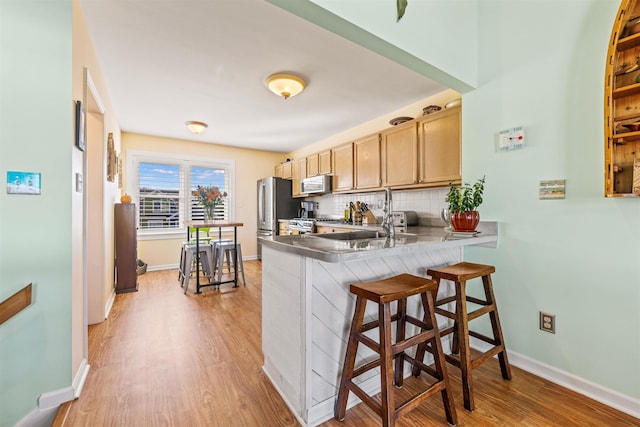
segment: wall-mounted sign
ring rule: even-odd
[[[41,173],[26,172],[8,171],[7,174],[7,194],[18,194],[41,195]]]
[[[539,200],[550,199],[565,199],[565,188],[566,180],[562,179],[560,180],[554,180],[540,181],[539,188]]]

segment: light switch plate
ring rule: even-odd
[[[75,176],[75,191],[78,192],[82,192],[83,188],[83,181],[82,174],[80,173],[76,173]]]

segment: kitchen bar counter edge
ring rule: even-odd
[[[447,232],[441,227],[409,227],[406,233],[396,233],[395,239],[378,238],[351,240],[335,240],[316,234],[307,234],[259,238],[262,244],[277,250],[327,262],[337,262],[357,260],[371,257],[374,252],[385,251],[390,255],[399,254],[413,250],[417,246],[433,246],[433,249],[440,248],[450,248],[471,245],[490,247],[497,247],[498,237],[498,231],[497,222],[485,221],[478,226],[479,233],[474,236],[468,236]],[[379,230],[380,226],[360,226],[359,229]]]

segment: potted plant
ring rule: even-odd
[[[450,189],[445,201],[449,203],[449,210],[451,217],[451,221],[454,231],[461,232],[474,232],[479,222],[479,213],[476,209],[480,206],[483,201],[482,197],[484,190],[485,176],[472,185],[468,183],[463,183],[462,185],[450,184]]]

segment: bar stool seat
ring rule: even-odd
[[[371,408],[382,418],[383,426],[394,426],[396,420],[439,391],[441,392],[447,421],[450,425],[455,425],[457,418],[449,383],[443,351],[435,318],[434,301],[437,285],[435,281],[407,274],[402,274],[391,278],[365,283],[357,283],[350,286],[350,292],[356,295],[356,306],[351,326],[334,414],[336,419],[343,420],[346,414],[348,394],[352,392]],[[404,362],[412,364],[415,369],[426,372],[437,380],[427,388],[400,405],[396,406],[394,383],[398,387],[402,387]],[[352,379],[376,367],[381,368],[381,401],[366,394]],[[381,357],[354,370],[358,343],[364,344],[379,355]],[[423,321],[406,314],[407,298],[419,294],[425,313]],[[409,356],[405,351],[417,345],[434,356],[434,367],[425,365],[421,360],[417,360]],[[379,316],[378,320],[363,324],[367,300],[378,304]],[[420,332],[410,338],[405,338],[407,322],[420,328]],[[379,342],[376,342],[363,333],[375,328],[379,328]],[[396,321],[396,342],[392,343],[391,324]],[[391,304],[397,300],[397,313],[391,316]],[[395,372],[393,364],[395,358]]]
[[[473,411],[474,405],[472,370],[497,354],[503,379],[510,380],[512,376],[498,314],[498,310],[492,286],[491,274],[495,272],[495,266],[462,262],[444,268],[428,269],[426,274],[433,278],[439,285],[442,279],[453,281],[455,285],[455,295],[437,300],[435,304],[435,312],[439,314],[454,320],[453,325],[440,331],[442,337],[453,333],[452,354],[445,354],[446,361],[461,369],[463,390],[464,406],[468,411]],[[493,338],[481,334],[469,329],[469,322],[486,314],[490,316]],[[466,295],[466,281],[481,277],[485,295],[484,300]],[[472,358],[469,343],[469,335],[491,344],[491,348],[480,355]],[[467,308],[467,301],[482,307],[469,312]],[[440,307],[455,301],[455,312]],[[422,360],[424,349],[419,346],[416,356],[417,360]],[[413,375],[417,376],[421,373],[414,369]]]
[[[179,279],[184,289],[184,293],[187,293],[190,278],[193,272],[194,274],[193,267],[195,264],[196,245],[191,242],[186,242],[182,244],[179,271]],[[208,243],[199,245],[201,271],[210,281],[213,280],[213,272],[211,264],[212,256],[212,246]],[[200,274],[200,271],[195,271],[195,274]]]
[[[241,243],[236,243],[235,247],[233,241],[218,241],[214,243],[214,274],[217,274],[217,281],[220,282],[221,280],[226,258],[227,271],[231,274],[231,269],[237,269],[237,273],[241,273],[243,284],[246,285],[242,256]],[[234,264],[236,257],[234,253],[237,249],[237,266]]]

